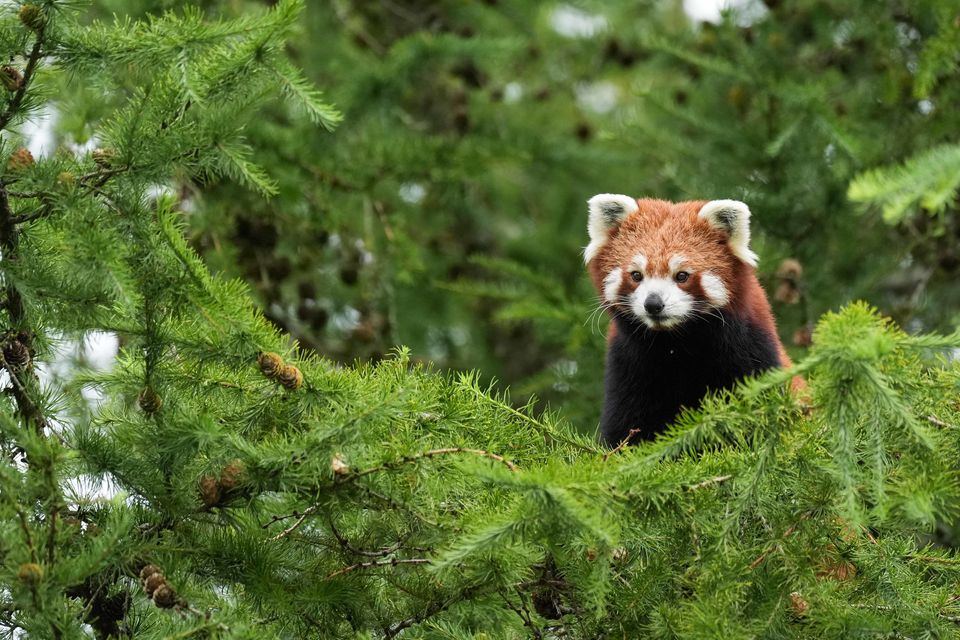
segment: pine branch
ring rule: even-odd
[[[889,223],[900,223],[917,206],[931,213],[941,213],[954,201],[960,188],[960,145],[944,144],[924,150],[899,165],[873,169],[856,176],[849,186],[848,197],[853,201],[881,207],[884,219]]]
[[[17,114],[31,84],[34,74],[41,59],[46,29],[46,21],[44,19],[36,33],[34,44],[27,58],[27,62],[20,85],[8,102],[6,109],[0,115],[0,131],[5,130],[13,117]]]
[[[424,459],[440,456],[464,453],[484,457],[498,462],[506,466],[510,471],[515,472],[520,471],[517,466],[502,456],[488,451],[458,447],[448,447],[446,448],[436,449],[402,457],[398,460],[385,463],[341,476],[340,482],[352,481],[373,473],[396,469],[401,465],[415,463]]]
[[[323,581],[328,581],[334,578],[357,570],[380,567],[406,565],[419,565],[432,564],[432,560],[424,558],[403,559],[401,558],[391,558],[393,559],[378,560],[362,562],[353,564],[333,572],[325,577]]]

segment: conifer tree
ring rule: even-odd
[[[270,199],[228,181],[181,180],[176,187],[190,205],[189,240],[216,272],[247,280],[268,317],[306,345],[344,363],[382,358],[396,343],[411,346],[412,357],[457,370],[479,369],[525,398],[534,393],[589,431],[597,421],[602,361],[602,316],[585,323],[595,301],[578,256],[585,243],[583,213],[587,197],[602,191],[673,199],[740,198],[751,205],[761,280],[773,299],[783,340],[801,357],[819,314],[863,298],[912,330],[950,331],[956,320],[957,220],[949,186],[953,177],[948,152],[957,128],[956,6],[952,0],[894,3],[865,0],[738,2],[715,23],[694,23],[679,0],[645,3],[622,0],[523,3],[394,1],[310,3],[290,44],[291,53],[348,117],[332,136],[282,109],[267,108],[245,129],[258,156],[269,166],[280,191]],[[907,193],[904,215],[882,217],[886,195],[862,206],[869,193],[849,188],[856,176],[939,151],[903,181],[914,190],[931,189],[930,210]],[[96,0],[100,12],[134,13],[169,6],[168,0]],[[210,1],[203,6],[210,15],[241,15],[257,3]],[[83,136],[82,118],[62,123],[63,136]]]
[[[437,373],[400,348],[382,362],[345,367],[302,348],[265,319],[243,283],[213,275],[186,238],[185,199],[163,189],[169,184],[235,182],[264,195],[274,190],[273,166],[261,166],[241,134],[267,108],[333,128],[340,116],[296,70],[285,45],[303,8],[293,0],[230,20],[210,21],[193,9],[135,21],[87,24],[72,2],[46,1],[1,8],[0,41],[11,56],[0,116],[4,144],[0,199],[4,397],[0,407],[0,631],[8,638],[343,638],[540,638],[955,637],[960,629],[960,557],[931,537],[960,513],[960,404],[960,367],[948,356],[960,347],[960,335],[909,335],[863,303],[821,319],[809,354],[791,371],[776,371],[705,401],[656,442],[606,452],[556,414],[515,407],[472,374]],[[97,146],[35,158],[22,146],[23,122],[51,99],[76,94],[77,86],[103,94],[90,134]],[[111,369],[83,363],[83,342],[99,332],[115,335],[122,346]],[[795,398],[785,388],[797,373],[808,378],[810,394]],[[71,346],[81,351],[75,366],[60,367]]]

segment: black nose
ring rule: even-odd
[[[653,315],[659,314],[664,308],[664,303],[661,297],[657,294],[649,294],[644,303],[644,307],[647,312]]]

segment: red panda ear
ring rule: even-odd
[[[629,196],[617,194],[599,194],[592,197],[588,202],[589,213],[588,228],[590,242],[584,251],[585,262],[589,263],[606,243],[612,230],[616,229],[626,216],[638,210],[637,200]]]
[[[698,216],[709,223],[713,227],[726,233],[728,237],[727,243],[732,253],[742,261],[751,266],[757,266],[758,256],[749,248],[750,236],[749,220],[751,214],[748,206],[743,202],[732,200],[716,200],[706,203],[700,210]]]

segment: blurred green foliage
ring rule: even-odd
[[[956,320],[960,291],[954,284],[960,265],[956,161],[958,24],[955,3],[943,0],[911,2],[771,0],[726,13],[718,24],[691,22],[679,1],[540,3],[395,0],[310,2],[289,53],[344,115],[343,124],[331,135],[279,102],[244,132],[278,189],[271,200],[237,184],[195,178],[173,185],[189,215],[191,240],[214,270],[249,281],[271,319],[306,345],[342,362],[380,358],[397,344],[409,345],[415,358],[453,369],[477,369],[524,395],[535,393],[590,431],[599,409],[604,324],[579,256],[585,241],[585,200],[596,192],[611,192],[673,199],[738,198],[751,205],[762,280],[771,295],[784,283],[775,274],[783,259],[798,259],[803,270],[798,290],[778,292],[775,307],[785,341],[798,353],[808,345],[813,320],[851,299],[866,299],[912,330],[949,328]],[[64,98],[59,133],[78,142],[108,96],[83,91]],[[97,0],[94,15],[140,15],[195,3]],[[259,3],[232,1],[200,3],[209,16],[240,16]]]

